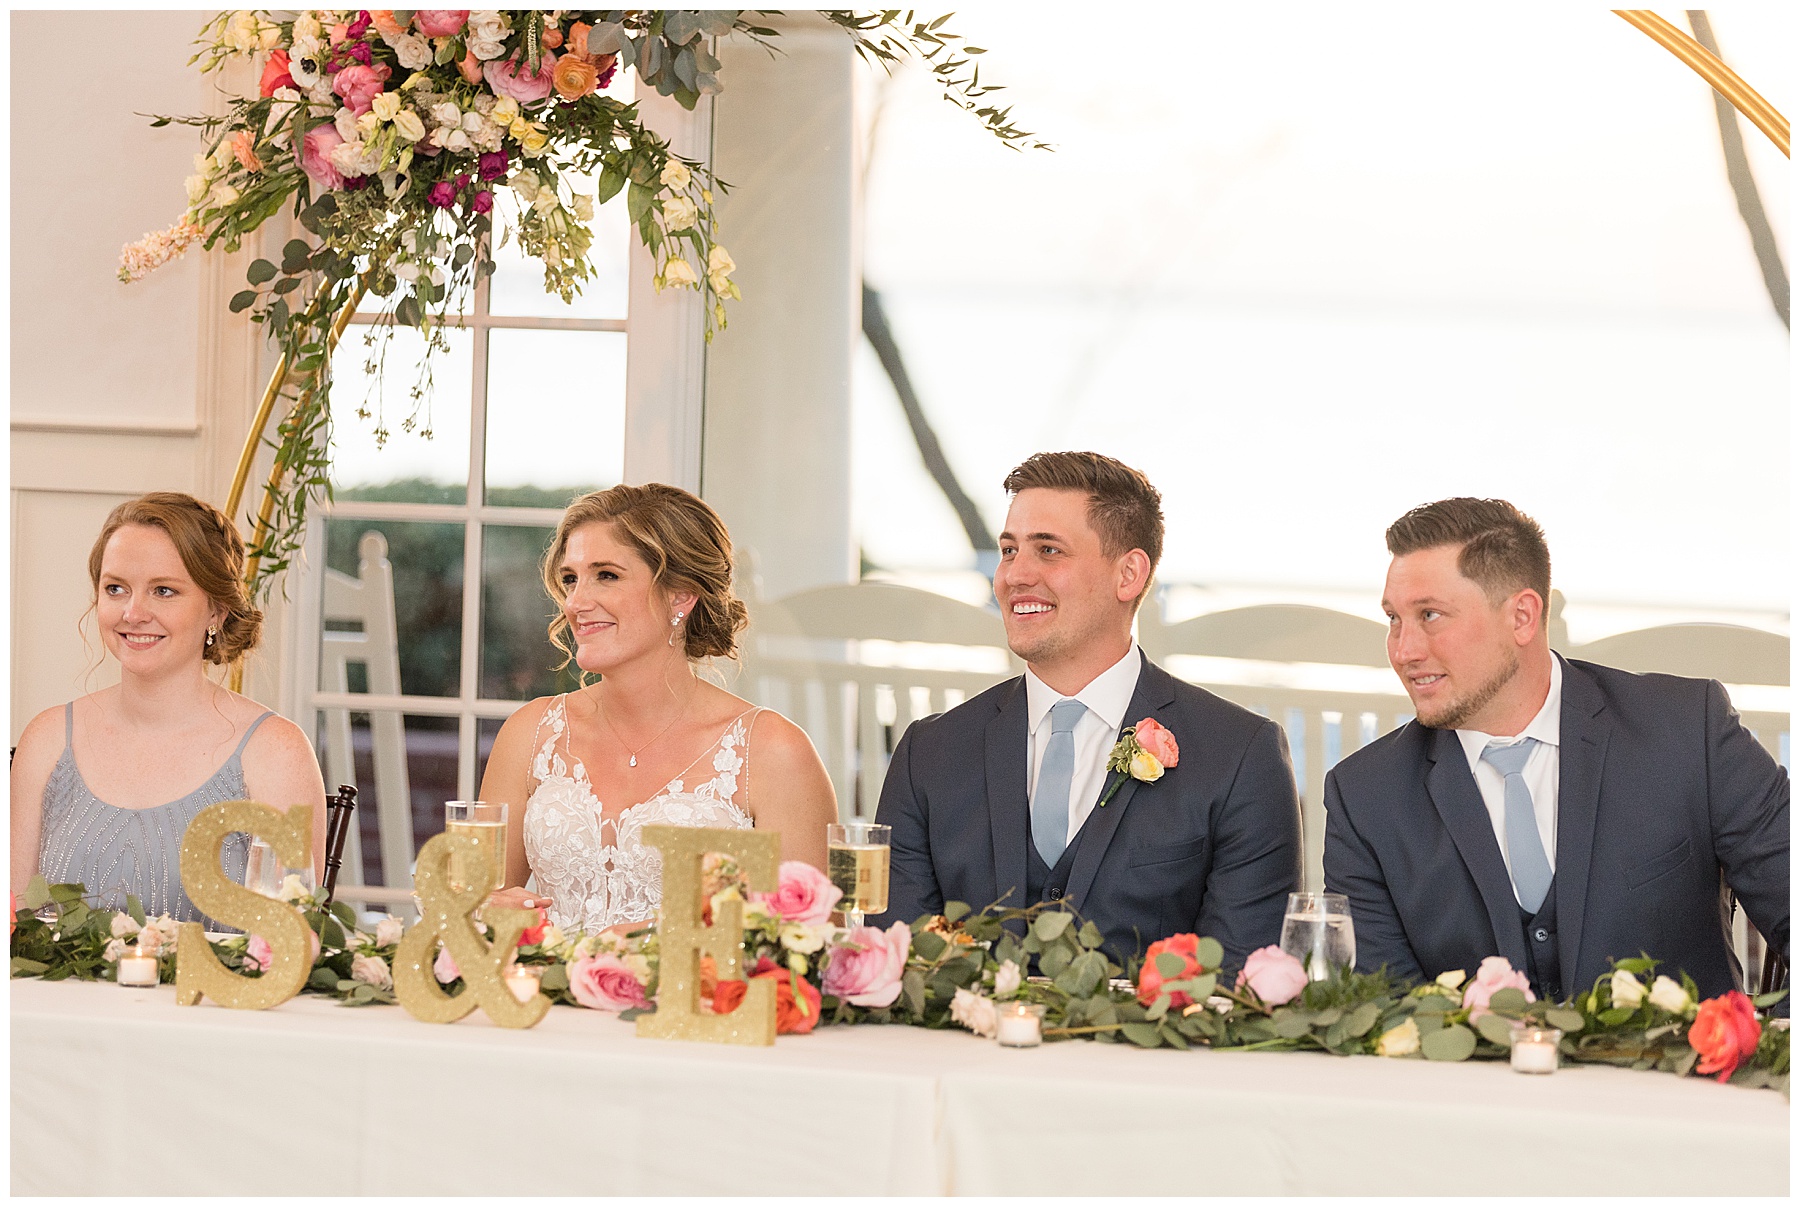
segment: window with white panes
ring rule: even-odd
[[[554,608],[541,583],[540,562],[564,507],[574,496],[621,482],[624,450],[629,238],[623,196],[595,210],[592,257],[597,273],[571,305],[543,290],[541,264],[526,259],[508,239],[510,190],[497,191],[495,272],[465,300],[463,327],[447,329],[450,349],[433,357],[433,376],[414,421],[413,390],[423,339],[406,328],[391,337],[372,391],[369,313],[348,327],[333,362],[333,502],[318,507],[294,590],[299,608],[302,724],[310,720],[329,787],[353,783],[358,788],[357,833],[339,883],[387,886],[375,899],[405,897],[416,848],[442,829],[445,800],[474,798],[499,726],[524,701],[576,685],[545,633]],[[378,405],[388,437],[378,449],[373,413]]]

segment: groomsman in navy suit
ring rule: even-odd
[[[1388,655],[1414,705],[1417,719],[1338,763],[1326,781],[1326,887],[1347,895],[1355,925],[1358,966],[1423,979],[1499,954],[1527,973],[1538,996],[1563,1000],[1588,989],[1612,959],[1646,954],[1690,974],[1706,997],[1743,986],[1729,931],[1733,896],[1783,960],[1789,953],[1789,779],[1743,726],[1719,682],[1655,674],[1637,675],[1552,654],[1544,625],[1551,563],[1541,527],[1505,501],[1455,498],[1416,508],[1386,532],[1392,559],[1382,603],[1389,619]]]
[[[1220,940],[1230,965],[1279,938],[1287,895],[1300,885],[1300,819],[1283,732],[1275,723],[1175,678],[1147,660],[1132,639],[1133,616],[1147,593],[1163,544],[1160,495],[1141,473],[1099,453],[1035,454],[1005,478],[1011,500],[994,587],[1011,648],[1027,665],[1026,673],[909,728],[893,754],[877,816],[893,828],[890,908],[884,922],[940,912],[948,900],[1016,906],[1065,898],[1100,929],[1115,958],[1129,957],[1171,933],[1193,932]],[[1106,768],[1122,729],[1148,719],[1170,731],[1179,755],[1158,780],[1141,782]]]

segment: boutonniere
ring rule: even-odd
[[[1108,771],[1122,773],[1111,785],[1097,806],[1104,807],[1123,783],[1126,775],[1141,782],[1149,783],[1160,779],[1166,769],[1177,765],[1179,757],[1178,744],[1170,731],[1152,719],[1147,718],[1125,729],[1108,756],[1107,767]]]

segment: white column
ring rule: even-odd
[[[722,93],[714,99],[714,166],[732,189],[718,204],[720,242],[733,255],[744,300],[729,305],[729,327],[710,344],[706,375],[702,492],[726,520],[742,560],[743,590],[775,599],[809,587],[856,581],[858,569],[850,522],[850,361],[860,329],[860,248],[855,225],[856,136],[851,40],[820,17],[797,15],[781,20],[777,55],[739,37],[720,46]]]

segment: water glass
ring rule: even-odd
[[[828,875],[843,895],[839,906],[849,926],[861,926],[865,915],[885,912],[888,906],[891,841],[891,826],[856,820],[828,826]]]
[[[298,877],[301,886],[309,893],[315,888],[315,877],[311,864],[298,868],[285,867],[269,842],[251,835],[242,884],[263,896],[280,899],[284,882],[289,874]]]
[[[1346,897],[1341,894],[1317,892],[1300,892],[1289,895],[1280,942],[1282,950],[1300,960],[1307,968],[1309,980],[1327,980],[1334,968],[1354,967],[1355,960],[1355,942],[1352,922]]]

